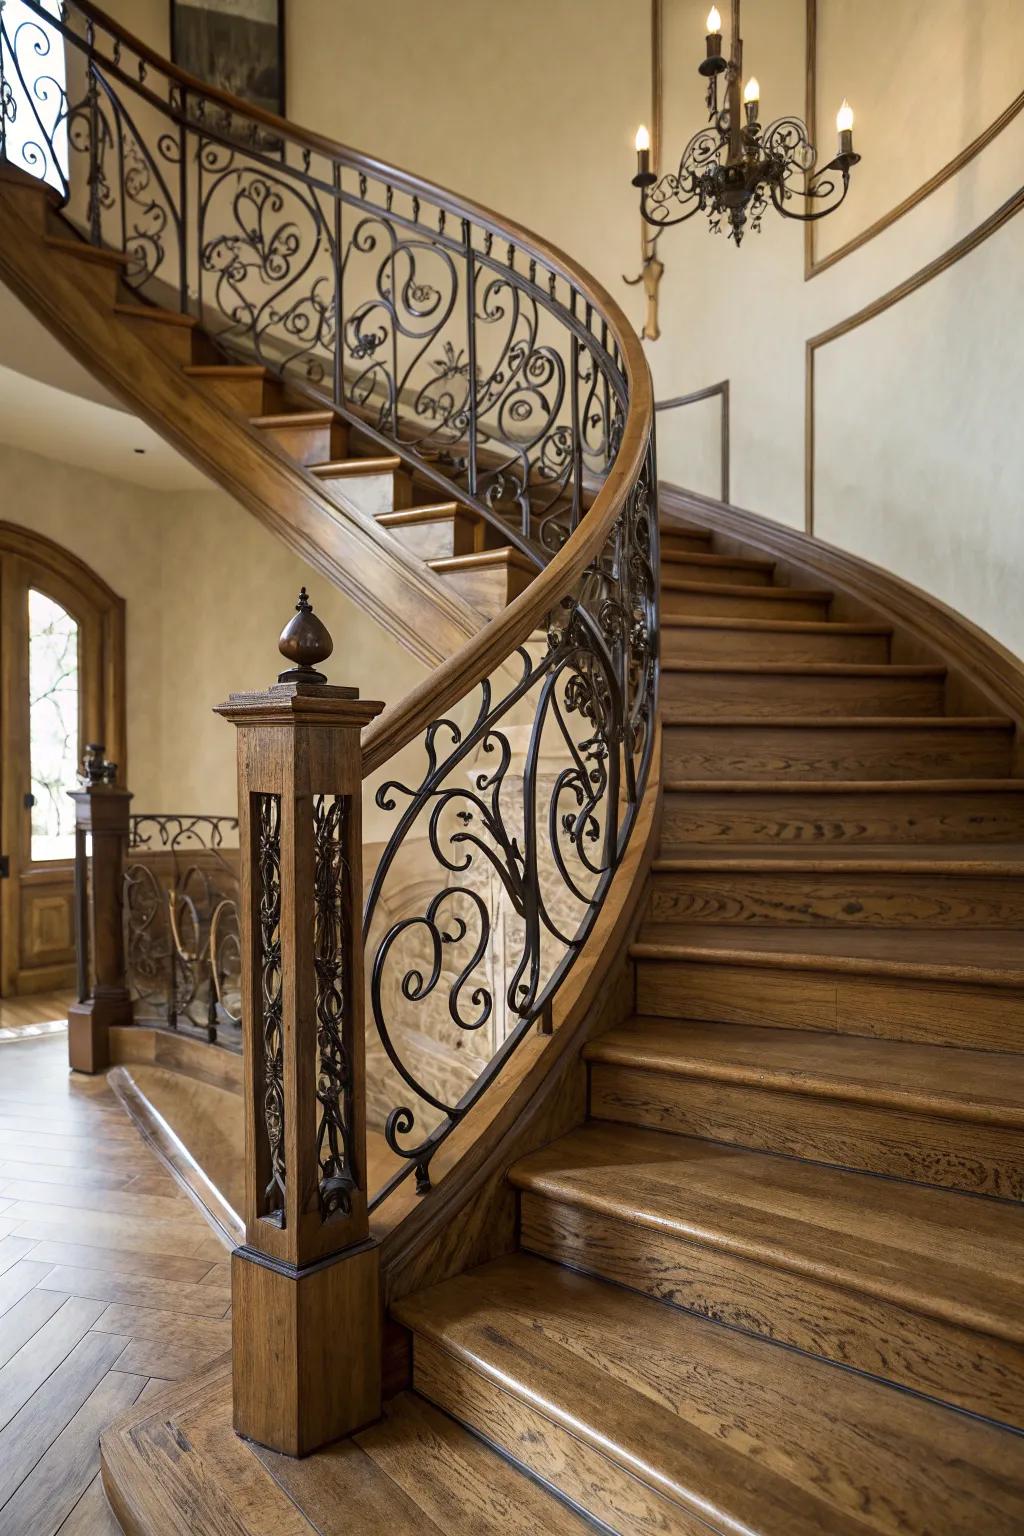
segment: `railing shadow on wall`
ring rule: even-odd
[[[719,498],[724,504],[730,501],[730,380],[725,380],[681,395],[656,402],[655,413],[666,413],[716,397],[720,402],[719,464],[720,484]]]
[[[239,728],[240,949],[248,1153],[246,1247],[235,1254],[235,1427],[263,1442],[297,1454],[370,1418],[379,1399],[379,1292],[377,1245],[368,1241],[368,1206],[383,1213],[408,1178],[429,1195],[431,1162],[531,1032],[549,1026],[553,1002],[585,944],[625,855],[646,790],[656,734],[658,513],[650,382],[640,343],[610,296],[560,252],[482,207],[206,88],[156,56],[84,0],[68,0],[51,19],[38,0],[24,0],[38,34],[2,31],[3,91],[16,84],[39,126],[35,175],[56,164],[66,136],[68,171],[60,171],[64,214],[87,240],[128,252],[123,280],[143,297],[196,316],[229,355],[262,362],[294,389],[315,396],[528,552],[539,573],[528,589],[413,693],[382,715],[315,669],[331,648],[303,593],[281,646],[293,665],[264,693],[235,696],[221,709]],[[370,884],[361,924],[360,782],[418,740],[423,771],[384,782],[376,802],[396,819]],[[251,1340],[284,1328],[310,1331],[328,1390],[312,1395],[297,1369],[268,1376]],[[22,60],[30,47],[65,50],[65,82],[25,93]],[[375,1196],[367,1164],[367,1105],[384,1172]],[[427,858],[412,898],[408,866]],[[369,999],[364,1019],[362,931]]]

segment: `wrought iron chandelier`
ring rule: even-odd
[[[712,231],[719,232],[726,221],[729,236],[739,245],[747,228],[757,231],[769,202],[783,217],[810,222],[837,210],[847,195],[851,169],[861,158],[853,149],[853,112],[845,99],[837,114],[838,152],[826,165],[816,168],[817,154],[802,120],[792,116],[780,117],[763,129],[759,120],[761,87],[752,75],[741,88],[743,47],[740,29],[740,0],[732,0],[730,51],[728,59],[722,54],[722,18],[714,5],[707,18],[706,56],[698,70],[707,80],[708,123],[686,145],[677,170],[660,176],[651,170],[650,135],[644,125],[636,133],[637,171],[632,184],[639,189],[642,219],[658,229],[683,222],[701,211],[706,211]],[[724,74],[724,104],[719,104],[719,80]],[[803,204],[791,206],[797,197]]]

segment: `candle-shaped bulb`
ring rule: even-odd
[[[743,99],[745,104],[749,105],[753,104],[755,105],[759,102],[760,94],[759,82],[755,76],[751,76],[746,83],[743,93]]]
[[[721,33],[722,29],[722,23],[721,16],[716,6],[712,6],[707,17],[706,27],[708,35],[713,35]]]
[[[650,148],[650,136],[648,128],[641,123],[636,132],[635,139],[635,148],[637,152],[648,151]]]
[[[839,133],[852,131],[854,123],[854,113],[845,97],[837,113],[836,122],[837,129]]]

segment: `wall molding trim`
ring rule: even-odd
[[[655,403],[655,413],[681,408],[718,396],[721,404],[720,469],[720,501],[727,504],[730,499],[730,381],[726,379],[719,382],[685,394]]]
[[[815,356],[819,349],[875,318],[953,266],[1014,218],[1024,207],[1024,185],[964,237],[908,278],[848,317],[807,340],[805,346],[805,472],[804,476],[805,532],[814,534],[815,487]]]
[[[835,250],[820,259],[816,254],[816,223],[808,223],[804,229],[805,281],[819,275],[887,229],[956,174],[992,142],[1024,108],[1023,89],[1001,114],[939,170],[901,201]],[[812,144],[817,142],[817,98],[818,0],[806,0],[806,104],[805,119]]]

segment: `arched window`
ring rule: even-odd
[[[4,731],[0,778],[0,849],[7,878],[0,879],[0,995],[70,986],[74,972],[74,805],[69,798],[86,743],[101,740],[124,776],[124,604],[98,576],[66,549],[24,528],[0,522],[0,717]]]

